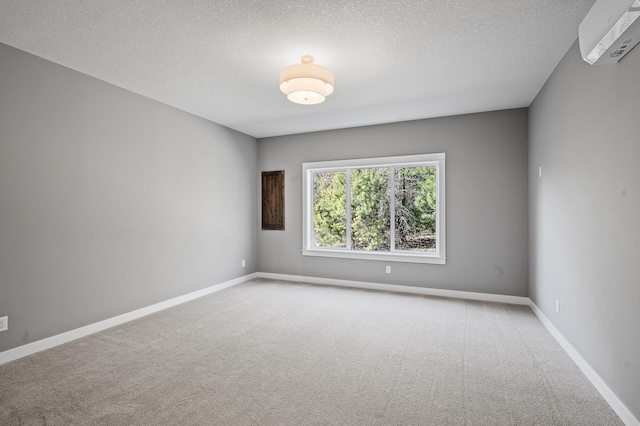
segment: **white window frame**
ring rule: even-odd
[[[428,154],[388,157],[302,163],[303,203],[303,243],[302,253],[306,256],[316,256],[340,258],[403,262],[441,264],[446,264],[445,245],[445,153]],[[395,227],[391,226],[392,251],[388,252],[351,250],[350,246],[349,231],[347,231],[347,248],[314,247],[313,186],[313,174],[318,172],[341,171],[358,168],[381,167],[420,167],[423,166],[436,166],[436,252],[424,252],[402,251],[394,249],[395,237]],[[346,206],[347,210],[347,229],[350,228],[351,205],[350,198],[350,190],[347,190]],[[390,202],[390,216],[395,218],[394,203]],[[394,173],[391,172],[389,184],[394,187]],[[347,177],[346,188],[350,189],[350,181]]]

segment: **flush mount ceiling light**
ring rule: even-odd
[[[280,89],[287,97],[291,101],[295,103],[309,105],[322,103],[326,97],[333,93],[334,87],[334,77],[332,72],[327,68],[313,64],[314,57],[307,55],[301,57],[301,64],[292,65],[284,68],[280,73]]]

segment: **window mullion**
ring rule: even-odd
[[[389,208],[390,216],[390,253],[395,251],[395,167],[389,167],[389,196],[390,210]]]
[[[346,169],[346,189],[345,187],[346,195],[346,207],[345,212],[346,210],[346,250],[352,250],[351,243],[351,169]]]

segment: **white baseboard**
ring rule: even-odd
[[[640,426],[640,422],[617,396],[608,386],[597,373],[549,320],[531,299],[529,305],[533,311],[542,323],[585,375],[620,418],[627,426]]]
[[[355,281],[292,275],[258,272],[256,277],[276,280],[293,281],[308,283],[357,288],[384,291],[436,296],[463,299],[504,303],[522,305],[529,305],[530,301],[528,297],[523,297],[461,291],[437,289],[407,286]]]
[[[66,332],[12,349],[0,353],[0,365],[83,337],[142,317],[204,296],[242,283],[257,277],[257,273],[253,273],[225,282],[213,285],[207,288],[180,296],[101,321]]]

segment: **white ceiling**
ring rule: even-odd
[[[578,25],[596,0],[299,0],[287,1],[265,0],[1,0],[0,5],[0,41],[49,60],[253,136],[262,137],[528,106],[577,36]],[[333,69],[336,78],[335,91],[323,104],[312,106],[291,104],[278,89],[279,69],[298,62],[303,54],[314,55],[317,64]]]

